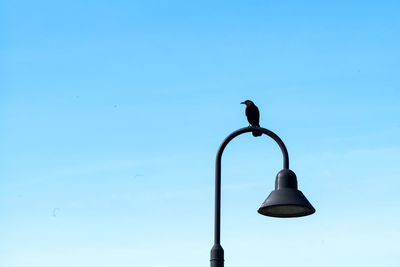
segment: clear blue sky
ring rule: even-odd
[[[255,211],[273,189],[275,176],[282,166],[282,157],[277,145],[266,137],[254,139],[250,134],[239,137],[227,147],[223,159],[222,243],[228,267],[250,266],[349,267],[399,266],[400,215],[400,173],[398,165],[400,156],[400,5],[398,1],[256,1],[141,1],[6,1],[0,6],[0,266],[5,267],[110,267],[193,267],[208,266],[213,234],[214,161],[217,147],[229,133],[247,125],[241,100],[251,99],[260,107],[261,125],[277,133],[288,146],[292,169],[296,172],[300,188],[317,210],[313,216],[294,219],[278,219],[261,216]]]

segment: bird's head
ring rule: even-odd
[[[245,100],[247,101],[241,102],[241,104],[245,104],[246,106],[247,107],[255,104],[250,100]]]

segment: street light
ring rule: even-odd
[[[282,151],[283,157],[283,168],[277,175],[275,183],[275,188],[263,203],[258,210],[259,213],[266,216],[279,217],[283,218],[307,216],[312,214],[316,211],[310,203],[298,188],[297,183],[297,179],[295,173],[289,169],[289,159],[286,147],[281,139],[274,133],[267,129],[259,127],[244,127],[230,134],[222,143],[218,150],[216,158],[215,181],[215,213],[214,236],[214,244],[211,250],[211,267],[224,267],[224,251],[220,243],[220,225],[221,203],[221,162],[222,154],[227,144],[234,138],[243,133],[257,131],[267,135],[276,141]]]

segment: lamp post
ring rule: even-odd
[[[258,211],[261,215],[284,218],[305,216],[313,214],[316,211],[310,203],[298,188],[297,183],[297,179],[295,173],[289,169],[289,159],[286,147],[281,139],[274,133],[267,129],[259,127],[246,127],[235,131],[232,133],[223,141],[218,150],[216,158],[215,179],[215,213],[214,236],[214,244],[211,250],[211,267],[224,267],[224,251],[220,243],[220,226],[221,204],[221,160],[223,151],[229,142],[237,136],[247,132],[257,131],[267,135],[277,142],[282,152],[283,156],[283,168],[277,175],[275,183],[275,190],[271,192],[267,199],[263,202]]]

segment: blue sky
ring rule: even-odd
[[[313,216],[294,219],[279,219],[260,216],[256,211],[273,188],[275,176],[282,166],[282,156],[276,144],[266,137],[254,139],[250,134],[241,136],[231,142],[225,151],[222,166],[222,244],[225,250],[226,266],[365,266],[399,266],[398,250],[400,215],[400,172],[397,166],[400,155],[400,51],[400,4],[396,1],[259,1],[202,1],[194,4],[183,1],[68,1],[14,1],[1,4],[0,10],[0,183],[0,265],[5,267],[124,266],[156,267],[207,266],[213,237],[214,160],[218,146],[229,133],[247,125],[241,100],[251,99],[260,107],[262,126],[276,132],[285,142],[289,152],[291,168],[297,175],[300,188],[317,210]]]

